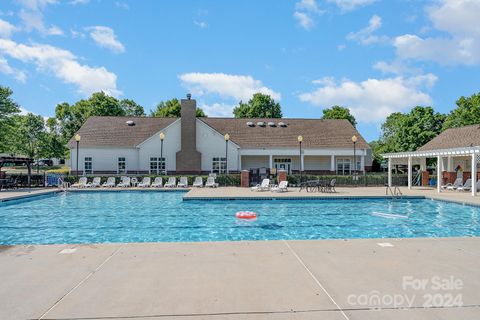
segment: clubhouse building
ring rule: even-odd
[[[257,118],[253,119],[233,118],[196,117],[196,101],[188,97],[181,100],[181,118],[141,117],[90,117],[68,144],[70,151],[71,167],[74,174],[77,170],[83,175],[138,174],[196,174],[234,172],[245,170],[264,172],[283,169],[290,173],[302,171],[308,173],[349,175],[356,167],[358,172],[369,171],[372,162],[371,149],[365,140],[347,120],[341,120]]]

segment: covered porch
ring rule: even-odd
[[[454,148],[424,151],[405,152],[384,154],[383,157],[388,159],[388,185],[392,188],[392,170],[393,166],[399,164],[407,166],[408,176],[408,189],[412,189],[413,168],[416,164],[420,166],[422,185],[428,184],[429,176],[427,169],[427,159],[432,158],[436,159],[436,190],[438,194],[444,191],[441,186],[454,182],[457,178],[461,178],[464,184],[469,178],[472,181],[470,192],[473,197],[477,195],[478,164],[480,155],[480,147],[465,147],[463,148]]]

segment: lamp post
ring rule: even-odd
[[[78,134],[76,134],[74,138],[76,142],[76,177],[78,182],[79,173],[78,175],[79,169],[79,145],[81,138],[82,137]]]
[[[160,132],[159,136],[161,143],[161,153],[160,157],[161,169],[161,174],[163,174],[163,169],[165,165],[164,161],[163,160],[163,143],[165,138],[165,134],[162,132]]]
[[[226,176],[228,173],[228,144],[230,137],[228,133],[227,132],[224,136],[225,142],[226,142],[225,149],[225,170]],[[225,186],[227,186],[227,177],[225,177]]]
[[[351,139],[353,143],[353,151],[354,157],[353,155],[354,169],[353,173],[355,184],[356,185],[357,178],[356,173],[357,169],[356,152],[356,146],[357,138],[354,134]]]
[[[299,135],[297,138],[297,139],[299,143],[299,152],[300,170],[300,185],[302,182],[302,173],[303,169],[302,158],[302,146],[303,136]]]

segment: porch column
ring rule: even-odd
[[[408,158],[408,189],[411,189],[412,187],[412,158],[410,155]]]
[[[447,170],[448,172],[452,172],[453,170],[453,164],[452,157],[449,155],[447,158]]]
[[[239,172],[242,171],[242,161],[241,163],[242,159],[242,157],[239,153],[238,155],[238,163],[237,161],[238,165],[238,170]]]
[[[471,176],[472,186],[471,193],[472,191],[472,196],[474,196],[476,195],[477,187],[476,189],[477,179],[477,161],[476,154],[474,153],[472,153],[472,157]]]
[[[273,155],[269,155],[269,165],[270,171],[273,167]]]
[[[361,165],[360,163],[361,167],[360,169],[364,174],[365,172],[365,156],[363,155],[361,155]]]
[[[437,193],[440,193],[441,191],[441,185],[443,166],[443,161],[441,156],[437,156]]]
[[[391,158],[388,158],[388,186],[391,187],[392,185],[392,162]]]
[[[336,156],[332,155],[331,156],[330,171],[333,172],[335,172],[335,157]]]

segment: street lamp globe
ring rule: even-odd
[[[353,141],[351,142],[355,142],[354,143],[358,141],[356,140],[358,140],[356,135],[354,135],[355,136],[352,136],[351,140]]]
[[[74,138],[76,142],[80,142],[81,138],[82,137],[78,134],[76,134]]]
[[[298,142],[302,142],[303,140],[303,136],[299,135],[297,138]]]
[[[224,137],[225,141],[229,141],[230,137],[230,136],[228,133],[224,135]]]
[[[159,135],[160,139],[161,140],[163,141],[165,138],[165,134],[162,132],[161,131]]]

